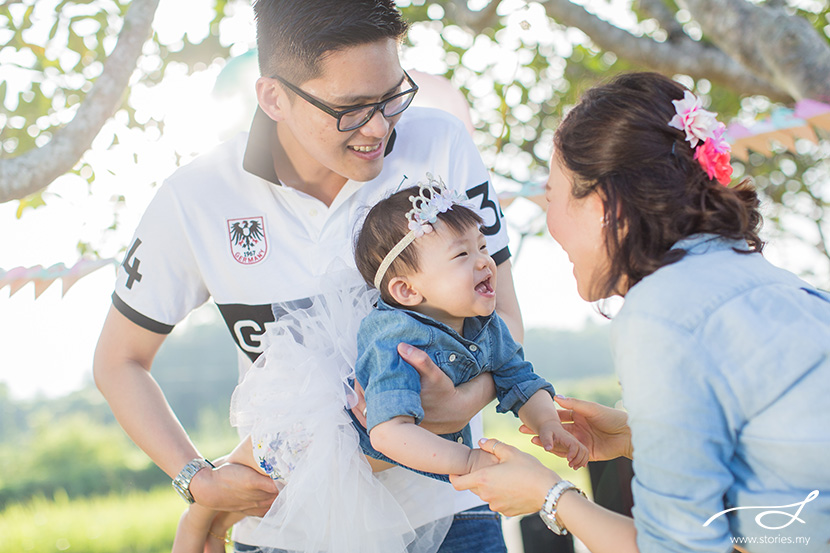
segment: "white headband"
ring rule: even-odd
[[[454,191],[449,190],[440,178],[435,179],[431,173],[427,173],[427,184],[418,182],[419,192],[418,196],[409,196],[413,208],[407,214],[409,232],[386,254],[377,271],[374,280],[375,288],[379,290],[383,279],[388,269],[401,252],[412,243],[415,239],[433,231],[433,225],[436,221],[439,213],[444,213],[456,205],[472,208],[472,204],[465,196]],[[424,195],[426,191],[430,191],[428,195]]]

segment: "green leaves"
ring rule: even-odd
[[[42,196],[42,191],[30,195],[18,201],[18,207],[16,211],[16,218],[20,219],[25,211],[29,209],[34,209],[46,205]]]

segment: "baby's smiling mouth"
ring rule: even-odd
[[[491,277],[488,277],[477,285],[476,285],[475,289],[477,293],[487,296],[492,296],[494,293],[494,289],[491,283]]]

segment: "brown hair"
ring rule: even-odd
[[[686,254],[685,250],[670,248],[679,240],[698,233],[712,233],[726,238],[745,240],[750,247],[744,253],[763,250],[763,243],[757,235],[762,222],[757,194],[749,178],[728,188],[709,178],[694,156],[694,151],[683,132],[667,125],[676,112],[671,100],[683,99],[685,88],[672,80],[656,73],[626,73],[618,76],[608,83],[589,89],[564,119],[554,135],[555,156],[573,176],[571,194],[576,198],[583,198],[596,191],[603,200],[606,224],[606,247],[610,260],[610,268],[598,291],[604,298],[616,292],[625,292],[642,279],[661,267],[676,262]]]
[[[367,215],[355,241],[355,259],[357,268],[364,280],[373,288],[376,273],[384,258],[409,231],[406,214],[412,209],[411,196],[418,196],[420,190],[417,185],[394,193],[373,206]],[[380,287],[381,299],[392,305],[397,305],[388,292],[388,283],[391,278],[419,270],[419,252],[416,239],[414,243],[404,249],[392,263],[383,278]],[[471,227],[479,227],[483,220],[472,210],[461,205],[453,205],[451,209],[437,216],[452,232],[459,234]]]

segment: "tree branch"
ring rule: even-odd
[[[103,71],[77,111],[72,121],[63,128],[54,133],[52,140],[42,147],[30,150],[14,158],[0,160],[0,203],[22,198],[46,187],[59,176],[71,170],[89,147],[105,122],[119,107],[144,43],[150,36],[152,22],[159,0],[135,0],[126,13],[116,46],[104,65]]]
[[[830,45],[803,17],[789,15],[781,8],[754,4],[745,0],[681,0],[704,31],[708,39],[741,63],[746,68],[797,100],[803,98],[830,99]]]
[[[668,74],[681,73],[697,78],[707,78],[741,94],[763,94],[776,101],[788,101],[792,97],[781,89],[757,77],[737,62],[720,50],[692,40],[685,35],[677,40],[660,43],[646,37],[638,37],[603,20],[567,0],[546,0],[541,2],[550,17],[562,24],[582,30],[596,44],[603,49],[613,51],[619,56],[657,71]]]
[[[494,26],[498,21],[497,9],[502,0],[491,0],[486,7],[479,11],[474,11],[469,9],[467,0],[450,0],[446,7],[450,19],[455,21],[460,25],[469,29],[476,34],[480,34],[485,29]]]
[[[685,35],[683,31],[682,27],[675,17],[675,13],[667,6],[663,0],[638,0],[638,4],[642,12],[649,17],[654,18],[667,33],[670,40],[674,40]]]

